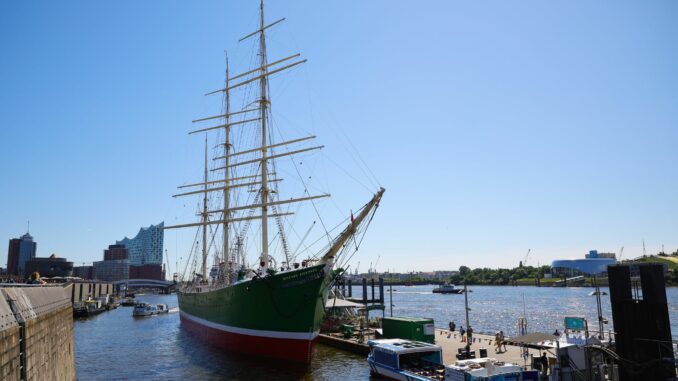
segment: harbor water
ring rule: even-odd
[[[514,336],[518,331],[518,318],[523,317],[527,318],[529,332],[537,332],[552,333],[556,328],[562,332],[565,316],[582,316],[587,318],[590,330],[598,330],[597,304],[596,297],[588,295],[595,289],[588,287],[541,287],[521,286],[517,287],[503,286],[469,286],[469,322],[476,332],[493,334],[498,330],[503,330],[507,335]],[[417,316],[434,318],[437,327],[446,328],[449,321],[454,321],[457,326],[465,325],[464,302],[464,294],[435,294],[431,292],[434,286],[393,286],[393,316]],[[667,296],[673,339],[678,341],[678,287],[667,288]],[[608,287],[601,287],[600,291],[608,295],[601,295],[602,316],[609,321],[604,330],[613,330],[611,308]],[[385,303],[388,308],[389,302],[389,288],[385,286]],[[360,297],[361,293],[358,287],[354,287],[354,297]],[[368,298],[372,292],[368,286]],[[386,312],[387,316],[391,313],[387,308]]]
[[[179,313],[174,309],[170,314],[141,318],[132,318],[132,307],[122,307],[90,318],[75,320],[75,349],[77,373],[80,380],[275,380],[370,380],[368,365],[363,357],[318,344],[313,362],[307,367],[300,367],[271,360],[224,353],[206,345],[186,333],[180,326]],[[472,286],[469,294],[470,320],[476,332],[492,332],[502,329],[510,335],[516,334],[518,317],[527,316],[529,331],[552,332],[557,328],[562,331],[563,316],[586,316],[591,325],[597,325],[596,298],[588,295],[592,288],[555,288],[484,286]],[[445,327],[451,319],[459,325],[464,325],[464,295],[451,295],[431,294],[432,286],[394,286],[393,299],[393,316],[433,317],[438,327]],[[678,331],[678,288],[668,288],[667,292],[674,339]],[[176,295],[139,295],[136,300],[168,304],[170,308],[177,307]],[[610,322],[607,328],[612,329],[609,295],[602,297],[603,314]],[[389,292],[386,286],[385,295],[388,317]],[[372,311],[370,316],[376,316],[378,312]]]
[[[352,380],[369,379],[369,370],[363,357],[319,345],[314,360],[309,367],[292,365],[271,360],[231,354],[225,354],[204,344],[181,329],[176,295],[138,295],[137,300],[152,303],[163,303],[173,308],[169,314],[136,318],[132,318],[132,307],[121,307],[87,319],[75,319],[75,349],[78,380],[244,380],[334,380],[343,379]]]

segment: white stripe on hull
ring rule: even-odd
[[[181,316],[194,322],[211,328],[231,333],[254,336],[272,338],[288,339],[305,340],[310,341],[315,339],[319,335],[319,331],[312,332],[308,333],[304,332],[292,332],[272,331],[248,329],[244,328],[230,326],[217,323],[197,317],[183,311],[180,311]]]

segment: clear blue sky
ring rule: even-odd
[[[327,147],[322,155],[357,175],[355,182],[333,164],[321,170],[329,191],[337,195],[331,219],[363,204],[377,185],[361,172],[349,153],[353,144],[387,192],[361,251],[355,258],[364,270],[380,255],[379,269],[412,270],[455,269],[461,266],[514,266],[532,248],[531,264],[545,264],[557,257],[580,257],[589,249],[617,252],[624,245],[626,258],[640,255],[643,238],[650,252],[678,248],[678,22],[677,1],[636,2],[543,1],[438,1],[418,2],[368,1],[269,1],[268,21],[287,16],[287,21],[270,33],[271,58],[300,51],[310,62],[272,82],[275,111],[301,131],[313,131]],[[4,242],[25,232],[28,219],[41,257],[53,252],[79,263],[101,259],[104,247],[152,222],[184,222],[190,208],[170,197],[176,186],[200,177],[200,139],[186,136],[191,119],[219,111],[203,94],[223,83],[223,50],[229,49],[235,72],[248,69],[250,44],[237,44],[237,39],[256,28],[256,1],[129,1],[101,2],[3,1],[0,6],[0,235]],[[166,244],[172,261],[190,246],[193,233],[167,233]],[[2,249],[0,263],[6,263],[6,251]]]

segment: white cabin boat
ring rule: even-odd
[[[394,380],[413,381],[539,381],[539,375],[537,371],[525,371],[523,367],[516,364],[500,362],[493,358],[483,358],[458,361],[452,365],[443,365],[442,348],[437,345],[423,342],[398,339],[369,340],[370,353],[367,360],[370,366],[372,375],[383,377]]]
[[[536,371],[525,371],[522,366],[515,364],[498,361],[493,358],[482,358],[478,359],[461,360],[452,365],[445,366],[445,381],[502,381],[506,380],[523,381],[539,381],[539,373]]]
[[[453,284],[446,283],[432,290],[433,293],[450,294],[460,294],[464,293],[464,289],[462,288],[458,288]]]
[[[421,381],[444,380],[445,374],[445,367],[442,362],[442,348],[437,345],[423,342],[398,339],[369,340],[370,353],[367,360],[371,370],[371,374],[395,380],[410,381],[417,380]]]
[[[144,302],[137,302],[134,306],[133,314],[132,315],[136,317],[145,316],[150,316],[157,313],[157,307],[154,305]]]

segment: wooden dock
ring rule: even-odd
[[[322,344],[330,346],[350,352],[358,354],[367,356],[369,353],[369,348],[367,344],[367,339],[365,339],[363,343],[358,342],[357,338],[353,337],[349,339],[344,339],[341,335],[337,334],[320,334],[318,337],[318,342]]]
[[[494,336],[474,333],[470,350],[475,352],[477,358],[479,358],[479,352],[481,348],[487,349],[487,357],[494,358],[498,360],[517,364],[523,366],[527,365],[526,369],[530,369],[530,361],[529,356],[526,363],[522,356],[521,348],[517,346],[506,345],[506,351],[496,352],[495,340]],[[435,343],[441,346],[443,350],[444,364],[452,364],[457,361],[456,356],[460,348],[464,350],[466,343],[462,341],[459,332],[449,332],[448,330],[436,329],[435,339]],[[527,353],[537,357],[541,355],[538,350],[532,349]]]

